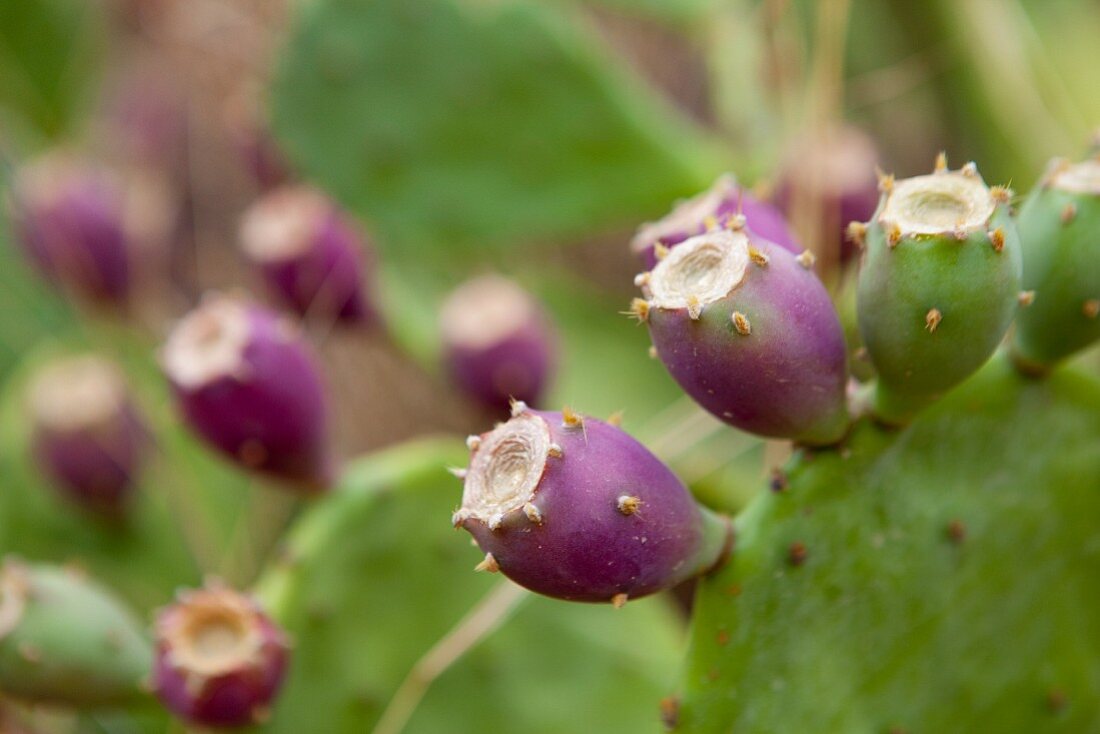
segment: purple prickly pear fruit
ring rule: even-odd
[[[756,236],[798,255],[805,249],[797,242],[781,212],[775,207],[748,194],[739,186],[732,175],[726,174],[716,180],[710,189],[676,205],[672,211],[661,220],[641,226],[631,243],[631,248],[642,260],[646,268],[652,269],[658,261],[658,247],[671,248],[688,239],[714,229],[726,227],[743,217],[744,225]]]
[[[126,231],[123,194],[116,182],[106,173],[55,153],[28,165],[17,172],[12,192],[13,218],[16,233],[28,256],[43,275],[74,295],[96,302],[122,304],[128,299],[132,278],[132,247]]]
[[[285,635],[252,598],[216,583],[210,583],[203,589],[180,592],[175,603],[160,611],[156,621],[156,650],[152,686],[163,705],[188,723],[210,727],[238,727],[256,723],[265,719],[282,683],[288,662],[289,648]]]
[[[864,132],[854,127],[843,127],[827,133],[823,139],[808,138],[797,142],[791,149],[776,184],[775,201],[791,221],[803,221],[822,235],[821,246],[842,262],[849,262],[858,252],[858,244],[848,236],[848,224],[853,221],[868,221],[876,208],[879,200],[878,182],[875,172],[880,159],[874,141]]]
[[[300,315],[353,322],[370,322],[376,319],[376,312],[364,294],[364,272],[367,242],[350,220],[321,192],[305,186],[280,188],[264,196],[245,213],[241,229],[241,241],[244,252],[257,269],[272,294]]]
[[[135,488],[135,483],[150,437],[116,367],[100,357],[86,355],[57,360],[41,370],[29,385],[28,400],[32,423],[32,450],[38,464],[68,499],[101,518],[115,520],[122,519]]]
[[[530,590],[560,599],[618,604],[668,588],[717,566],[727,555],[733,538],[730,521],[699,506],[676,476],[641,444],[617,427],[570,412],[536,412],[516,402],[511,419],[485,434],[467,439],[473,455],[465,477],[462,504],[452,521],[470,532],[487,556],[479,568],[500,572]]]
[[[849,424],[845,395],[847,378],[846,348],[841,324],[827,291],[811,269],[813,260],[808,251],[797,257],[786,250],[757,240],[743,231],[723,229],[693,237],[678,245],[650,272],[637,276],[647,299],[636,299],[631,311],[647,324],[658,356],[681,387],[705,409],[733,426],[765,436],[793,439],[808,444],[831,444],[842,438]]]
[[[246,467],[298,484],[303,489],[322,489],[332,480],[326,428],[327,405],[320,372],[313,354],[295,326],[268,310],[228,296],[213,296],[186,317],[175,327],[161,353],[163,368],[174,389],[184,420],[212,446]]]
[[[538,405],[555,369],[556,337],[548,317],[534,298],[514,282],[496,275],[485,275],[466,282],[450,295],[441,310],[441,328],[447,367],[454,381],[468,395],[489,409],[498,412],[506,411],[512,399]]]

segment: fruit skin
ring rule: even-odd
[[[162,352],[162,362],[185,422],[211,446],[246,467],[296,484],[302,490],[317,490],[326,487],[333,477],[328,446],[326,395],[315,356],[299,331],[272,311],[244,301],[221,296],[209,299],[178,325]],[[186,370],[191,341],[213,332],[230,343],[232,358],[215,369],[196,376]]]
[[[841,324],[828,293],[816,275],[787,250],[750,238],[750,245],[767,254],[768,265],[748,264],[744,280],[719,301],[704,305],[695,320],[686,308],[667,309],[654,306],[648,310],[648,327],[659,358],[684,391],[721,421],[758,435],[791,439],[810,444],[832,444],[842,437],[849,423],[845,393],[847,381],[847,353]],[[746,319],[750,333],[741,334],[732,319],[735,313]]]
[[[32,564],[8,556],[0,569],[0,684],[6,695],[28,702],[85,708],[115,707],[144,700],[141,683],[149,674],[153,651],[134,615],[105,589],[83,577],[81,573],[52,566]]]
[[[289,659],[289,645],[283,632],[251,598],[218,584],[210,584],[206,588],[181,593],[176,603],[160,611],[156,621],[156,653],[153,676],[153,689],[164,706],[189,723],[208,727],[240,727],[263,720],[284,679]],[[230,642],[224,635],[217,641],[234,648],[212,651],[200,638],[202,621],[212,615],[239,626],[241,639]],[[218,654],[217,661],[204,662],[203,655]],[[179,649],[193,646],[199,653]]]
[[[858,279],[857,306],[861,336],[878,374],[872,408],[878,419],[891,424],[907,424],[915,414],[975,372],[986,362],[1000,343],[1017,310],[1020,287],[1021,254],[1019,239],[1010,212],[1005,192],[994,197],[992,212],[987,220],[960,239],[954,234],[906,234],[891,245],[890,223],[881,221],[889,194],[884,194],[873,219],[866,225],[865,248]],[[977,176],[976,169],[967,174],[942,172],[946,176]],[[994,238],[1000,241],[1000,249],[993,244]]]
[[[1027,197],[1016,218],[1023,254],[1023,291],[1033,293],[1033,300],[1017,314],[1013,351],[1017,363],[1030,372],[1043,372],[1065,358],[1100,339],[1100,320],[1095,309],[1100,308],[1100,191],[1089,192],[1069,191],[1052,184],[1051,176],[1068,165],[1067,161],[1052,161],[1049,174]]]
[[[495,414],[506,415],[513,399],[539,406],[556,372],[558,340],[556,332],[548,314],[532,296],[510,280],[490,275],[469,281],[454,292],[442,309],[443,359],[452,381],[468,396]],[[468,338],[455,322],[455,310],[468,310],[462,318],[482,321],[477,338]],[[514,316],[503,330],[493,329],[491,335],[485,322],[498,316],[500,308],[509,310]],[[479,291],[476,302],[461,294]]]
[[[745,192],[732,175],[726,174],[718,178],[710,189],[680,203],[663,219],[641,226],[631,243],[631,249],[642,261],[647,270],[656,266],[658,259],[655,250],[656,243],[671,248],[694,236],[700,235],[712,228],[725,226],[739,213],[745,217],[745,226],[760,239],[765,240],[797,255],[804,250],[793,234],[782,212],[774,206]]]
[[[302,317],[333,319],[348,323],[370,324],[378,320],[377,310],[364,292],[365,282],[364,271],[369,270],[373,257],[368,242],[348,216],[319,191],[304,186],[278,188],[258,201],[246,212],[242,228],[242,240],[246,254],[272,296]],[[265,246],[264,238],[294,237],[293,251],[264,257],[257,252]],[[271,227],[282,227],[283,231],[272,231]]]
[[[540,412],[520,406],[506,426],[522,420],[545,424],[552,444],[560,448],[560,456],[549,456],[528,504],[503,513],[495,530],[489,527],[495,522],[469,513],[470,478],[482,464],[477,453],[487,451],[494,431],[483,435],[473,457],[461,508],[454,521],[473,535],[482,550],[492,555],[496,567],[513,581],[537,593],[566,600],[617,603],[661,591],[715,567],[724,559],[731,541],[730,521],[696,504],[688,490],[670,470],[638,442],[619,428],[595,419],[561,412]]]
[[[17,172],[12,192],[14,230],[27,256],[44,276],[66,291],[94,302],[121,305],[127,301],[132,284],[132,246],[125,228],[122,190],[109,175],[87,163],[56,153],[29,163]]]

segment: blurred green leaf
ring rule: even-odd
[[[425,251],[461,253],[482,247],[531,245],[637,221],[664,211],[671,200],[703,188],[722,166],[715,144],[664,104],[562,10],[528,0],[482,3],[451,0],[321,0],[300,5],[292,36],[280,62],[274,89],[274,128],[301,169],[364,217],[381,235],[379,243],[389,259],[418,259]]]

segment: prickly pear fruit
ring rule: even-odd
[[[1027,198],[1016,217],[1024,261],[1022,307],[1017,317],[1013,348],[1017,363],[1032,372],[1042,372],[1060,360],[1100,339],[1100,158],[1092,158],[1076,164],[1063,160],[1054,161],[1043,180]]]
[[[975,372],[991,355],[1001,341],[1015,313],[1019,294],[1021,262],[1020,244],[1008,205],[1010,193],[1002,187],[987,187],[972,162],[957,171],[947,171],[945,157],[939,157],[935,173],[894,182],[892,177],[883,177],[881,202],[871,222],[852,225],[853,233],[865,241],[865,253],[858,280],[857,304],[860,332],[879,377],[872,401],[875,414],[887,423],[906,423],[913,414]]]
[[[450,294],[441,310],[440,321],[446,366],[454,382],[468,395],[492,411],[505,412],[513,399],[539,405],[555,370],[556,336],[547,315],[534,298],[513,281],[494,275],[484,275],[466,282]]]
[[[690,238],[714,229],[726,227],[743,217],[744,224],[756,236],[798,255],[805,249],[797,242],[781,212],[775,207],[746,193],[729,173],[717,179],[710,189],[678,204],[663,219],[642,225],[631,242],[632,251],[641,258],[646,269],[652,269],[658,261],[658,248],[672,248]]]
[[[766,244],[742,230],[717,230],[685,240],[652,270],[637,277],[647,299],[635,299],[633,313],[648,323],[657,355],[681,387],[704,408],[726,423],[761,435],[788,438],[812,444],[831,444],[841,439],[849,423],[846,402],[847,358],[842,328],[827,291],[813,272],[808,254],[798,257],[779,247]]]
[[[162,366],[174,389],[180,411],[188,425],[215,448],[245,466],[294,483],[305,489],[324,487],[331,479],[326,428],[327,404],[319,370],[314,355],[296,328],[267,309],[230,297],[214,295],[186,317],[174,328],[161,353]]]
[[[12,215],[17,236],[29,258],[44,276],[72,294],[95,302],[121,304],[127,300],[131,288],[134,247],[127,230],[123,191],[116,180],[103,171],[56,152],[30,163],[17,172],[12,189]]]
[[[878,152],[872,139],[858,128],[848,126],[829,131],[823,138],[808,138],[798,141],[789,151],[776,185],[775,201],[790,221],[797,224],[805,218],[808,225],[816,227],[823,239],[820,244],[832,253],[833,258],[845,262],[854,257],[859,250],[847,234],[848,222],[865,221],[871,217],[880,199],[874,170],[879,162]]]
[[[454,524],[470,532],[486,555],[483,568],[501,571],[515,582],[535,592],[562,599],[620,604],[659,591],[712,569],[724,559],[731,542],[730,520],[698,505],[678,478],[643,446],[618,427],[570,412],[538,412],[516,403],[512,418],[488,433],[468,439],[473,455],[465,476],[461,508],[453,515]]]
[[[332,201],[318,190],[303,185],[275,190],[254,203],[244,215],[240,237],[243,251],[262,277],[271,294],[302,316],[314,316],[351,322],[370,322],[376,318],[376,311],[364,293],[364,271],[367,242],[350,220]]]
[[[142,684],[151,670],[152,650],[134,617],[104,589],[82,577],[80,573],[44,565],[31,565],[8,556],[0,569],[0,686],[6,695],[33,702],[89,708],[120,705],[143,698]]]
[[[32,422],[32,450],[41,468],[67,497],[79,506],[104,519],[118,520],[124,516],[148,442],[149,436],[116,365],[92,354],[59,359],[45,366],[33,379],[27,392]]]
[[[264,720],[283,680],[289,656],[289,646],[284,634],[252,598],[216,583],[210,583],[205,588],[181,592],[176,602],[161,611],[156,619],[156,655],[154,667],[153,686],[157,696],[167,708],[189,723],[212,727],[239,727]]]

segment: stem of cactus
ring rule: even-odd
[[[580,416],[567,409],[561,412],[536,412],[517,402],[512,418],[492,431],[469,441],[473,456],[465,477],[462,505],[452,521],[470,532],[487,555],[480,569],[501,572],[527,589],[564,600],[620,603],[666,589],[713,568],[725,558],[733,538],[730,520],[697,505],[685,486],[661,462],[622,430],[601,421]]]
[[[895,182],[890,176],[879,181],[883,196],[872,222],[852,228],[865,242],[866,251],[860,270],[857,298],[860,333],[879,376],[872,407],[879,420],[893,424],[907,424],[917,412],[966,378],[986,362],[1001,341],[1017,309],[1021,267],[1020,244],[1008,208],[1010,193],[1001,187],[987,188],[972,163],[950,172],[942,155],[933,174]]]

